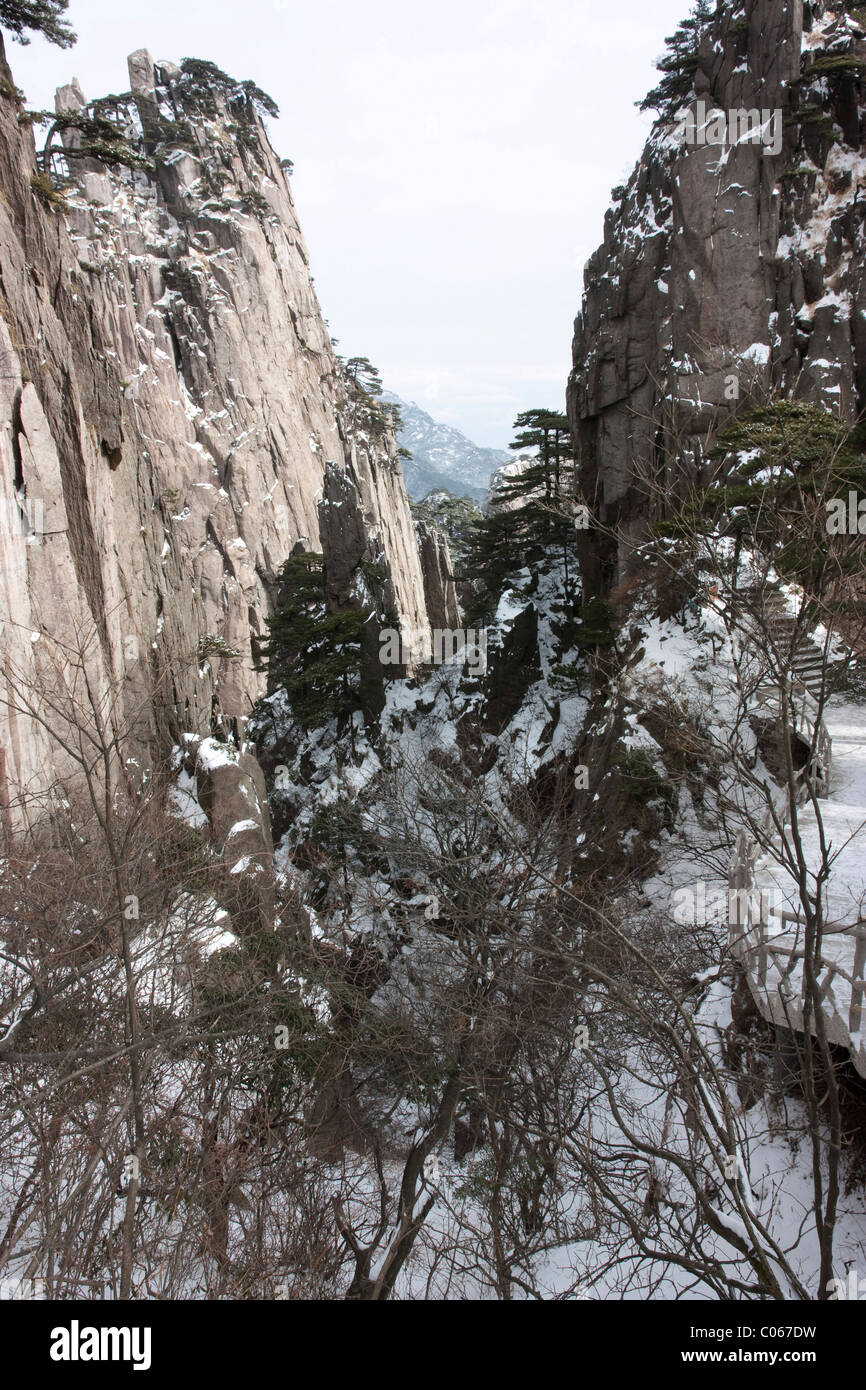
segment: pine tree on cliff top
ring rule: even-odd
[[[29,31],[40,33],[50,42],[63,48],[71,47],[76,41],[77,36],[63,16],[68,8],[68,0],[0,0],[0,27],[10,32],[15,40],[22,44],[28,44],[30,40]]]
[[[197,109],[204,115],[215,116],[218,109],[215,97],[219,96],[232,105],[236,113],[247,119],[254,113],[260,116],[266,114],[275,118],[279,117],[279,108],[274,100],[251,80],[237,81],[211,61],[187,57],[182,60],[180,88],[185,101],[193,109]]]
[[[669,51],[656,63],[663,80],[638,104],[640,111],[655,110],[659,112],[659,122],[672,121],[680,109],[692,97],[694,78],[699,62],[698,51],[704,28],[713,20],[717,8],[708,0],[697,0],[689,17],[681,22],[675,33],[665,39]]]

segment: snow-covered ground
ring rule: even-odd
[[[814,1298],[819,1267],[813,1216],[814,1193],[803,1107],[757,1075],[741,1097],[740,1088],[751,1063],[733,1069],[728,1045],[733,1026],[732,978],[727,957],[728,867],[734,831],[721,825],[712,794],[701,804],[683,781],[676,828],[658,834],[658,865],[629,909],[633,929],[650,933],[661,921],[674,955],[701,921],[716,935],[698,975],[695,1021],[721,1090],[706,1092],[709,1109],[730,1109],[750,1227],[726,1200],[723,1181],[713,1208],[721,1231],[747,1243],[758,1229],[781,1250],[780,1279],[786,1297],[799,1296],[793,1278]],[[646,621],[642,655],[623,685],[628,702],[624,745],[647,752],[663,766],[662,749],[640,718],[659,693],[688,721],[708,728],[720,746],[736,721],[739,699],[731,646],[717,615],[710,607],[687,623]],[[593,1239],[579,1238],[579,1231],[592,1223],[584,1174],[562,1155],[557,1220],[575,1236],[556,1239],[533,1262],[532,1280],[543,1297],[589,1299],[716,1298],[719,1290],[659,1256],[655,1263],[633,1249],[624,1229],[599,1230]],[[396,1288],[401,1297],[454,1297],[453,1275],[436,1274],[441,1249],[466,1244],[467,1233],[484,1228],[478,1194],[489,1181],[489,1155],[484,1148],[456,1163],[449,1137],[439,1149],[437,1175],[426,1187],[437,1199],[415,1253]],[[459,666],[440,672],[420,691],[392,686],[382,723],[409,766],[435,749],[456,752],[455,718],[473,702],[461,684]],[[499,737],[500,761],[484,778],[484,792],[500,810],[509,767],[531,777],[551,757],[574,746],[587,712],[585,700],[565,702],[551,742],[539,737],[550,715],[549,690],[543,678],[532,688],[509,728]],[[646,1141],[684,1153],[693,1141],[669,1057],[658,1056],[652,1064],[641,1049],[622,1058],[621,1102]],[[839,740],[833,795],[846,803],[866,790],[866,738],[860,738],[864,712],[857,706],[837,699],[827,719]],[[857,1184],[841,1200],[836,1246],[838,1275],[855,1265],[866,1268],[866,1202]],[[671,1221],[694,1200],[674,1166],[659,1165],[662,1214]],[[613,1152],[623,1141],[613,1114],[603,1099],[593,1106],[591,1131],[600,1153]],[[489,1271],[480,1255],[475,1266],[470,1259],[460,1281],[460,1296],[493,1297]],[[693,889],[700,879],[704,916],[677,926],[672,911],[677,889]],[[706,1247],[729,1268],[746,1268],[741,1251],[717,1233]],[[507,626],[523,605],[506,597],[497,620]],[[546,674],[551,660],[546,627],[542,621],[542,665]],[[726,1155],[710,1150],[704,1161],[721,1172]],[[397,1159],[387,1166],[391,1185],[399,1185],[401,1166]],[[411,1130],[413,1106],[399,1112]],[[758,758],[757,773],[770,777]]]
[[[825,928],[820,951],[825,965],[818,977],[824,991],[822,1010],[831,1042],[847,1051],[860,1074],[866,1076],[866,1042],[861,994],[853,982],[863,976],[859,933],[849,929],[866,920],[866,708],[840,700],[831,700],[825,722],[833,740],[831,784],[828,795],[798,811],[796,828],[807,872],[809,897],[820,905]],[[796,843],[788,832],[782,837],[774,837],[754,864],[754,895],[749,910],[752,923],[748,939],[752,949],[744,954],[749,986],[763,1016],[781,1027],[803,1027],[804,966],[801,955],[804,948],[804,909],[801,888],[786,859]],[[770,950],[760,949],[763,933]]]
[[[866,807],[866,705],[851,703],[840,698],[830,701],[824,721],[833,742],[833,771],[830,801]]]

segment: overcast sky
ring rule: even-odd
[[[147,46],[157,59],[208,58],[239,79],[252,78],[276,99],[283,115],[270,128],[278,153],[295,161],[294,192],[323,309],[342,354],[370,356],[391,389],[487,446],[506,447],[516,412],[538,405],[563,408],[574,316],[579,306],[583,265],[600,241],[610,191],[638,158],[650,121],[633,107],[655,81],[654,62],[691,0],[271,0],[70,0],[69,16],[80,37],[75,49],[62,52],[35,38],[29,47],[6,44],[13,70],[31,105],[53,105],[53,88],[77,75],[88,98],[128,89],[126,54]]]

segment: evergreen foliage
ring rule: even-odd
[[[569,583],[569,560],[575,547],[573,449],[567,417],[541,407],[520,414],[515,421],[516,437],[510,448],[529,455],[531,461],[519,474],[502,482],[492,499],[493,507],[489,515],[481,519],[468,541],[463,577],[481,582],[483,592],[471,617],[481,616],[499,599],[509,576],[527,567],[535,573],[543,572],[554,557],[562,559],[567,588]]]
[[[36,171],[31,176],[30,185],[33,191],[49,210],[65,210],[68,206],[64,197],[55,188],[50,178],[43,173]]]
[[[298,545],[280,572],[274,615],[268,619],[268,638],[259,647],[257,667],[268,671],[268,692],[285,689],[297,722],[304,728],[318,727],[335,718],[342,724],[361,708],[361,652],[364,629],[370,616],[358,611],[327,612],[323,555],[304,552]]]
[[[380,372],[370,361],[367,357],[356,356],[349,359],[343,363],[344,376],[348,385],[368,396],[376,398],[381,397],[383,390],[383,386]]]
[[[87,111],[56,114],[47,111],[30,113],[32,122],[37,125],[50,127],[40,159],[44,174],[50,175],[55,155],[68,162],[85,159],[98,160],[107,165],[121,165],[135,170],[150,171],[153,165],[133,147],[120,123],[100,111],[95,110],[89,115]],[[55,137],[69,131],[77,132],[80,143],[74,148],[55,141]]]
[[[17,42],[27,45],[30,41],[30,31],[40,33],[51,43],[62,48],[69,48],[76,42],[77,36],[64,16],[68,8],[68,0],[0,0],[0,27],[9,31]]]
[[[699,45],[704,29],[714,16],[716,8],[707,0],[697,0],[689,17],[680,23],[675,33],[665,39],[669,51],[656,63],[663,80],[638,104],[640,111],[654,110],[658,111],[658,124],[671,121],[692,96],[694,78],[699,62]]]
[[[509,449],[537,458],[534,468],[524,471],[519,478],[507,481],[499,491],[504,498],[521,497],[542,489],[548,502],[555,495],[561,495],[562,487],[561,477],[566,461],[572,457],[570,427],[566,415],[544,409],[535,409],[519,414],[514,425],[517,435]]]
[[[373,439],[382,439],[391,431],[398,431],[402,424],[399,408],[382,400],[383,385],[379,371],[366,357],[355,357],[345,360],[338,356],[337,360],[345,387],[349,403],[353,429],[366,431]],[[407,451],[401,451],[401,457],[408,457]]]
[[[218,112],[218,96],[222,97],[234,109],[247,117],[266,114],[275,118],[279,116],[279,108],[274,100],[251,80],[239,82],[228,75],[214,63],[206,60],[186,58],[181,62],[181,74],[180,87],[185,103],[205,116],[215,116]]]
[[[620,751],[617,756],[616,765],[623,793],[634,801],[646,806],[658,801],[664,801],[673,812],[676,806],[676,792],[674,786],[657,771],[653,757],[647,749],[634,748]]]
[[[804,402],[779,400],[741,413],[722,431],[710,458],[722,472],[723,482],[700,488],[674,518],[655,528],[658,535],[676,539],[719,534],[731,536],[741,544],[747,539],[773,554],[779,573],[818,590],[829,558],[829,544],[821,549],[813,544],[811,519],[833,499],[847,499],[850,492],[866,495],[866,426],[853,426],[819,406]],[[841,559],[847,568],[861,567],[860,547],[855,545],[849,557],[834,554],[834,573]]]
[[[825,76],[843,76],[862,77],[866,69],[866,60],[854,54],[824,54],[809,62],[804,68],[798,82],[807,84]]]
[[[506,587],[509,580],[523,568],[522,528],[520,514],[516,511],[499,510],[483,517],[473,534],[469,538],[464,559],[461,568],[460,579],[477,583],[481,587],[477,599],[467,610],[467,618],[471,623],[482,617],[493,608]]]
[[[617,629],[613,610],[603,598],[594,598],[567,613],[563,621],[554,627],[559,652],[564,653],[577,649],[578,656],[569,661],[559,661],[551,668],[551,683],[563,694],[582,693],[586,670],[586,659],[615,646]]]

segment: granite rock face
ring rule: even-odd
[[[866,208],[866,152],[864,148],[866,33],[849,6],[788,0],[734,0],[703,31],[690,101],[694,127],[676,118],[657,125],[627,185],[615,190],[603,243],[586,266],[583,305],[576,322],[568,407],[577,443],[582,491],[601,526],[618,532],[616,541],[589,530],[581,536],[583,572],[590,591],[605,592],[635,568],[634,546],[682,483],[676,469],[701,482],[713,436],[737,407],[775,392],[821,404],[854,419],[866,402],[866,293],[862,273]],[[698,132],[714,110],[728,116],[727,143],[698,143]],[[743,138],[742,112],[772,115],[759,140]],[[704,124],[705,138],[725,134]]]
[[[539,612],[534,604],[530,604],[516,616],[501,646],[491,654],[489,668],[485,685],[485,700],[483,724],[485,731],[498,735],[502,733],[521,705],[528,690],[541,674],[539,647]]]
[[[187,755],[193,754],[198,801],[209,820],[211,841],[226,869],[229,891],[224,895],[230,907],[234,931],[241,933],[266,929],[274,920],[273,844],[264,774],[253,754],[207,738],[196,747],[187,743]]]
[[[285,168],[269,145],[257,94],[244,84],[228,87],[140,52],[129,58],[131,92],[85,108],[111,117],[145,168],[73,158],[63,207],[37,170],[33,132],[21,113],[4,57],[0,73],[10,85],[0,97],[0,506],[0,667],[5,671],[3,699],[19,708],[0,714],[0,802],[14,820],[18,801],[44,793],[70,769],[10,691],[56,678],[71,650],[138,756],[150,757],[187,733],[222,736],[244,718],[263,687],[251,653],[270,609],[276,575],[298,540],[324,553],[334,593],[350,601],[354,567],[376,558],[414,661],[428,661],[431,641],[422,570],[395,442],[390,430],[374,430],[352,409],[316,297]],[[86,99],[76,83],[57,92],[58,112],[82,111]]]
[[[432,627],[443,631],[460,629],[461,623],[451,557],[447,537],[435,527],[426,522],[418,522],[416,526],[425,590],[426,605]]]

